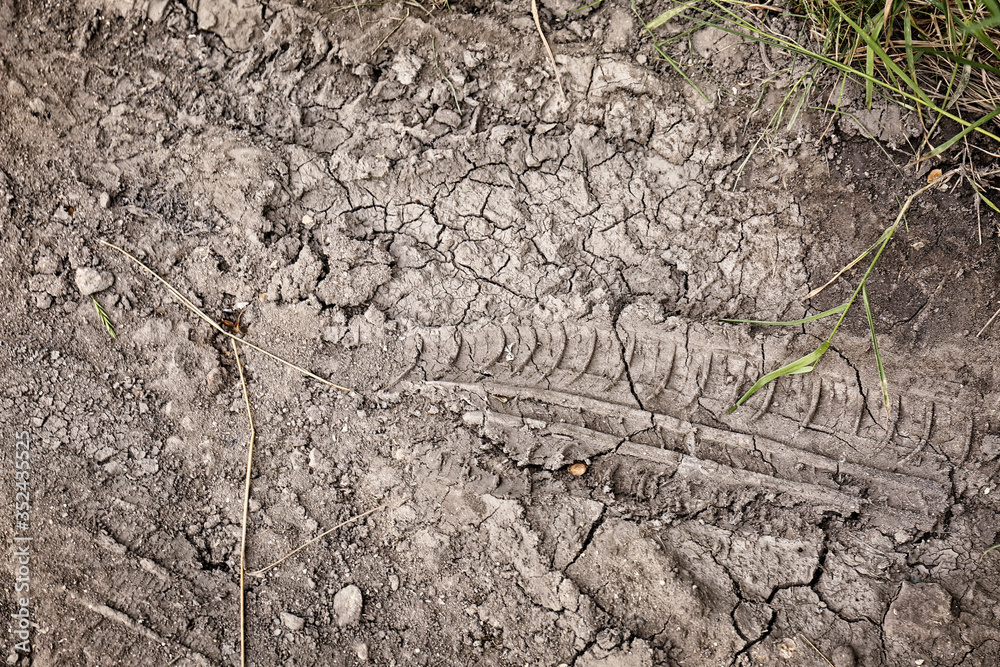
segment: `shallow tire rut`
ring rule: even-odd
[[[952,489],[949,473],[968,457],[975,433],[972,408],[912,391],[896,397],[887,424],[876,421],[855,378],[822,372],[781,379],[730,416],[725,412],[761,373],[760,362],[729,349],[723,330],[681,321],[658,326],[616,330],[565,324],[545,328],[528,324],[420,329],[408,338],[411,367],[403,377],[467,391],[479,397],[480,410],[470,411],[466,419],[503,440],[519,463],[555,468],[572,461],[612,452],[661,465],[665,476],[704,475],[720,483],[756,486],[799,497],[821,511],[911,513],[918,524],[946,511]]]

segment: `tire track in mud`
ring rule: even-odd
[[[820,511],[831,511],[847,516],[860,512],[926,525],[947,511],[953,492],[951,472],[968,458],[976,433],[973,407],[911,391],[896,397],[887,425],[876,420],[856,379],[823,372],[781,379],[731,416],[725,412],[761,373],[759,362],[732,350],[720,329],[681,321],[671,325],[610,329],[569,323],[546,327],[516,324],[418,329],[408,338],[410,366],[399,379],[415,379],[476,395],[479,409],[467,412],[466,422],[480,426],[485,434],[505,442],[514,461],[553,469],[575,460],[611,454],[651,463],[660,471],[655,477],[697,476],[721,486],[755,487],[794,497]],[[638,479],[632,493],[640,496],[651,480]]]

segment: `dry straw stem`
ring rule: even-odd
[[[553,67],[560,91],[563,95],[565,94],[559,71],[551,48],[542,28],[537,5],[537,0],[531,0],[531,9],[534,22],[543,44],[544,48]]]
[[[831,667],[837,667],[820,651],[805,635],[800,633],[800,637]]]
[[[977,561],[977,563],[981,561],[986,555],[995,550],[999,548],[1000,548],[1000,544],[996,544],[998,545],[994,545],[987,549],[982,553]]]
[[[460,103],[455,86],[440,66],[436,49],[436,38],[432,37],[432,50],[435,66],[443,81],[444,80],[450,89],[455,100],[457,112],[461,115],[462,112]]]
[[[228,332],[202,311],[167,281],[155,272],[151,268],[123,249],[102,239],[100,243],[117,251],[122,254],[162,283],[170,292],[176,298],[186,307],[218,332],[234,341],[238,342],[267,356],[321,383],[345,392],[352,390],[329,381],[291,362]]]
[[[389,503],[386,503],[379,506],[340,523],[319,535],[311,539],[272,563],[256,571],[249,573],[250,576],[259,577],[285,560],[314,543],[322,539],[340,528],[367,516],[375,512],[388,507]]]
[[[249,399],[248,390],[236,340],[231,340],[235,358],[240,377],[250,429],[250,437],[248,449],[243,510],[241,545],[240,574],[240,654],[241,666],[245,666],[245,630],[246,626],[245,613],[245,580],[246,544],[253,452],[255,441],[255,427]]]
[[[397,21],[396,26],[386,35],[372,51],[371,55],[374,55],[403,24],[410,16],[410,11],[407,7],[405,16],[400,19],[393,19]]]

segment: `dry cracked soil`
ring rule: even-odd
[[[996,330],[975,336],[996,307],[997,226],[957,182],[920,196],[872,279],[870,292],[890,381],[891,409],[883,409],[864,317],[855,311],[814,373],[782,378],[730,415],[727,410],[758,376],[816,347],[829,321],[781,330],[720,323],[719,318],[792,319],[835,306],[850,294],[854,274],[807,303],[802,297],[873,242],[934,164],[906,168],[905,147],[920,127],[885,105],[867,111],[850,88],[841,117],[805,110],[790,129],[756,140],[794,81],[791,59],[711,29],[693,31],[677,53],[704,95],[658,58],[637,17],[656,16],[667,3],[608,0],[583,9],[567,0],[542,0],[538,8],[562,78],[556,81],[526,2],[291,3],[280,0],[4,0],[0,2],[0,463],[1,533],[9,550],[0,574],[7,665],[235,665],[240,657],[239,576],[249,422],[231,341],[192,315],[160,282],[103,241],[132,252],[217,323],[351,391],[333,389],[244,346],[241,355],[256,429],[246,554],[248,571],[262,568],[317,535],[362,514],[246,584],[249,665],[889,666],[974,666],[1000,663],[1000,557],[996,474],[1000,447]],[[112,339],[95,310],[97,299],[118,336]]]

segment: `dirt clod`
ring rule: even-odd
[[[281,612],[279,616],[282,623],[289,631],[297,632],[303,628],[305,624],[304,619],[301,618],[293,614],[286,612]]]
[[[107,272],[103,272],[91,267],[77,268],[75,274],[75,282],[82,295],[89,296],[96,293],[111,287],[114,281],[113,276]]]
[[[333,609],[337,619],[337,624],[341,627],[349,626],[355,624],[360,620],[363,603],[363,598],[361,590],[356,585],[351,585],[342,589],[334,596],[333,603]]]

